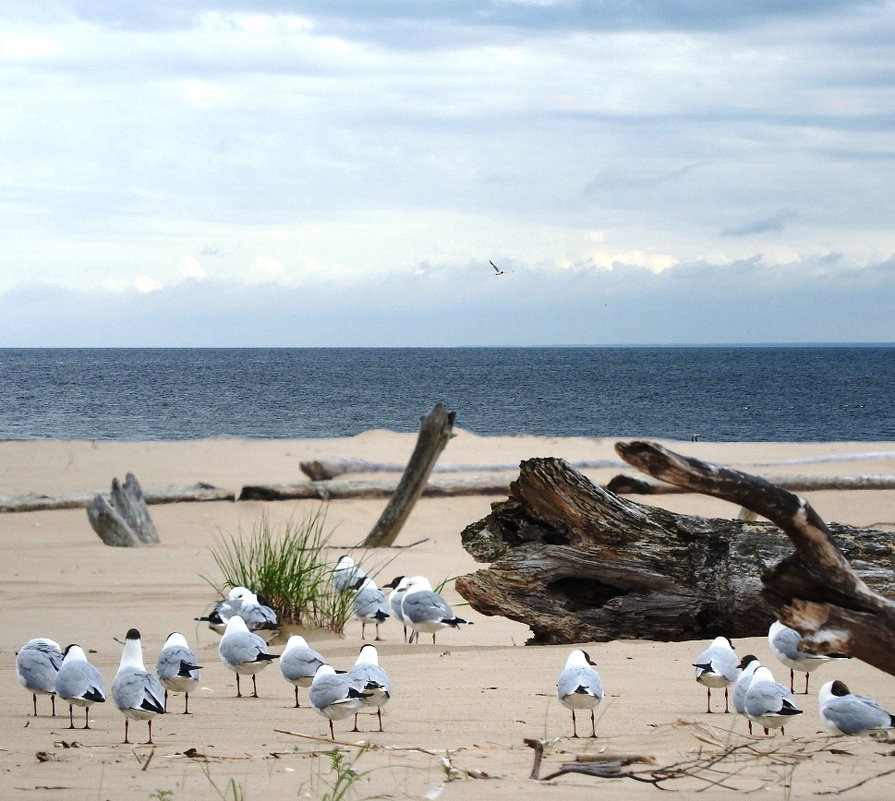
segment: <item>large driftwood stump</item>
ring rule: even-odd
[[[363,542],[361,547],[379,547],[392,545],[426,486],[437,459],[453,435],[452,430],[455,417],[455,412],[446,412],[439,402],[428,415],[422,418],[417,443],[396,490],[376,524]]]
[[[684,516],[619,497],[593,484],[560,459],[537,458],[522,463],[508,500],[493,504],[491,515],[467,527],[462,534],[463,546],[477,561],[491,563],[489,568],[458,578],[455,589],[480,613],[504,616],[527,624],[533,631],[532,643],[561,643],[628,638],[675,640],[712,637],[722,633],[732,637],[765,635],[773,616],[772,606],[762,592],[761,575],[793,551],[790,542],[772,523]],[[895,534],[831,527],[839,544],[878,592],[895,594]]]
[[[92,527],[105,544],[118,547],[134,547],[146,544],[154,544],[159,542],[157,530],[150,517],[138,480],[129,472],[122,486],[116,477],[112,482],[109,500],[98,494],[87,507],[87,515]]]
[[[653,442],[617,443],[616,450],[625,460],[653,476],[678,486],[738,503],[776,523],[787,535],[796,551],[761,574],[765,597],[781,621],[804,635],[800,647],[810,652],[823,653],[844,652],[895,676],[895,602],[888,578],[893,566],[893,537],[883,532],[862,532],[865,546],[860,554],[852,553],[834,527],[827,525],[804,499],[756,477],[718,465],[682,456]]]

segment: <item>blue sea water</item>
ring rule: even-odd
[[[226,349],[0,349],[0,439],[179,440],[212,437],[289,438],[349,436],[374,428],[416,433],[420,419],[439,401],[456,414],[455,425],[482,435],[532,434],[550,436],[700,438],[723,441],[772,441],[895,440],[895,346],[738,347],[666,347]]]

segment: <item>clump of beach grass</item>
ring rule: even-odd
[[[259,595],[276,611],[281,622],[302,626],[326,628],[340,634],[351,615],[354,591],[350,589],[340,592],[334,589],[330,580],[332,569],[325,556],[330,536],[325,530],[326,509],[322,506],[301,520],[290,519],[278,525],[272,523],[267,513],[263,511],[249,535],[239,531],[234,536],[219,532],[215,539],[212,556],[223,577],[221,583],[202,577],[224,595],[227,587],[246,586]]]

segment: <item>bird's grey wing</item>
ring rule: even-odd
[[[351,666],[347,674],[349,681],[352,682],[356,689],[363,691],[367,689],[371,689],[371,684],[389,694],[391,691],[389,679],[385,671],[380,665],[362,664]]]
[[[842,731],[846,733],[854,733],[874,728],[889,727],[893,721],[890,714],[874,700],[863,696],[847,695],[834,698],[824,705],[824,715],[830,720]]]
[[[347,697],[348,686],[346,681],[338,676],[327,675],[315,680],[311,685],[308,696],[310,702],[314,707],[321,709],[336,703],[343,702]]]
[[[164,707],[163,697],[164,692],[157,678],[148,672],[135,669],[127,669],[117,674],[112,688],[113,698],[117,707],[121,709],[141,709],[151,711],[163,711]]]
[[[259,654],[267,653],[267,648],[263,639],[250,632],[233,632],[222,639],[219,648],[220,653],[230,665],[236,665],[254,662],[258,660]]]
[[[773,638],[773,646],[789,659],[799,659],[808,655],[800,651],[798,647],[801,641],[801,636],[795,631],[789,628],[784,628],[777,631]]]
[[[37,689],[50,693],[55,691],[57,673],[61,667],[61,659],[57,663],[52,652],[48,652],[45,648],[32,647],[27,649],[22,649],[17,658],[17,671],[28,689]]]
[[[418,622],[435,621],[452,618],[453,616],[450,608],[439,595],[433,592],[422,591],[412,593],[406,596],[403,603],[402,610],[404,617],[412,623]]]
[[[313,677],[318,667],[325,663],[324,657],[311,648],[294,648],[280,657],[280,668],[283,675],[288,681],[304,678]]]

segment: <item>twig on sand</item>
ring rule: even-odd
[[[895,773],[895,768],[890,769],[868,777],[856,783],[838,790],[833,790],[821,791],[816,794],[820,795],[840,795],[860,787],[870,781],[888,776]]]
[[[692,779],[705,785],[744,792],[748,789],[732,782],[739,777],[759,782],[757,790],[767,785],[766,778],[746,774],[763,758],[774,765],[791,767],[810,756],[801,749],[797,752],[786,751],[781,747],[775,747],[767,751],[760,749],[754,741],[745,741],[705,753],[700,746],[695,756],[664,766],[655,767],[656,761],[653,757],[636,754],[579,755],[575,761],[562,764],[558,769],[545,776],[540,776],[540,771],[545,742],[537,739],[525,739],[524,743],[534,750],[534,760],[530,778],[539,781],[548,781],[569,773],[582,774],[603,778],[627,778],[665,789],[664,783],[682,779]],[[748,761],[739,763],[736,757],[746,757]],[[640,768],[632,767],[638,763],[650,766]],[[703,742],[715,744],[700,736]]]
[[[428,749],[416,746],[386,746],[366,741],[351,742],[331,739],[327,737],[296,732],[288,730],[274,729],[275,732],[287,735],[343,747],[358,748],[372,751],[407,752],[417,752],[432,756],[442,756],[460,749],[453,749],[449,753],[448,749]]]

